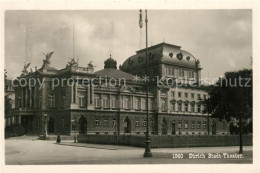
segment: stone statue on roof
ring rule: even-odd
[[[50,59],[52,55],[54,52],[51,52],[46,54],[44,53],[43,53],[45,56],[46,57],[44,61],[43,59],[43,64],[42,68],[46,67],[51,63]]]
[[[87,71],[93,72],[94,71],[94,67],[95,67],[92,63],[92,62],[91,60],[88,64]]]
[[[22,71],[23,74],[27,74],[29,72],[27,70],[31,63],[29,62],[30,63],[25,63],[24,61],[24,67]]]
[[[78,66],[78,64],[75,60],[75,58],[72,58],[70,62],[68,62],[67,67]]]

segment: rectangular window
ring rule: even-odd
[[[116,108],[116,100],[117,99],[113,98],[111,100],[111,106],[112,108]]]
[[[94,101],[95,107],[100,107],[100,98],[99,97],[95,97]]]
[[[80,91],[79,93],[78,91],[78,100],[79,106],[83,107],[84,106],[86,105],[85,101],[86,103],[85,96],[85,92]]]
[[[207,126],[206,122],[203,122],[203,128],[206,129],[207,127]]]
[[[146,120],[143,120],[143,126],[147,126]]]
[[[193,120],[191,123],[191,128],[194,129],[195,127],[195,122]]]
[[[194,93],[191,93],[191,98],[194,99]]]
[[[116,121],[117,120],[113,119],[112,124],[114,126],[116,126]]]
[[[174,68],[170,68],[173,69],[171,71],[171,75],[174,76]]]
[[[48,97],[48,107],[50,107],[51,108],[55,106],[55,102],[54,97],[55,99],[54,94],[49,94]]]
[[[136,126],[140,126],[140,124],[139,120],[136,120]]]
[[[188,122],[186,121],[184,125],[186,130],[187,128],[188,130]]]
[[[153,126],[154,124],[154,120],[152,118],[150,121],[150,126]]]
[[[166,102],[167,102],[166,98],[161,98],[161,107],[162,111],[166,111],[167,110],[167,106]]]
[[[85,107],[85,97],[84,96],[80,96],[78,97],[79,101],[79,106],[83,107],[84,105]]]
[[[62,98],[62,107],[66,107],[66,97],[64,95]]]
[[[194,112],[194,104],[191,104],[191,112]]]
[[[178,128],[181,129],[182,127],[182,122],[180,122],[182,121],[178,122]]]
[[[197,107],[197,112],[200,113],[201,111],[201,105],[199,103]]]
[[[141,110],[146,110],[146,102],[145,98],[142,98],[142,99],[141,103],[142,101],[141,105],[142,104],[141,108],[143,109]]]
[[[21,97],[19,97],[18,100],[18,108],[21,108]]]
[[[188,112],[188,103],[185,103],[185,111]]]
[[[135,109],[139,110],[140,108],[140,98],[136,97],[134,99],[134,109]]]
[[[171,110],[174,111],[175,111],[175,102],[172,102],[171,105]]]
[[[207,99],[206,96],[206,94],[203,95],[205,101]]]
[[[188,93],[185,93],[185,98],[188,98]]]
[[[182,111],[182,103],[178,103],[178,111]]]
[[[126,99],[125,97],[124,103],[125,109],[130,109],[131,105],[130,103],[130,99],[127,97]]]
[[[103,108],[109,108],[109,99],[107,98],[103,98]]]
[[[99,124],[99,119],[96,119],[95,121],[95,125],[98,126]]]
[[[201,122],[199,120],[198,123],[197,129],[201,129]]]
[[[180,97],[182,97],[182,93],[180,92],[178,92],[178,97],[182,98]]]
[[[149,105],[149,110],[153,110],[153,102],[154,104],[153,100],[149,99],[149,103],[148,107]]]
[[[199,94],[197,94],[197,99],[200,100],[201,99],[201,95]]]
[[[43,107],[42,106],[42,96],[39,96],[39,108]]]
[[[171,91],[171,97],[175,98],[173,97],[175,97],[175,92],[173,91]]]

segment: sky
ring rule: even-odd
[[[5,11],[5,67],[9,78],[14,78],[20,75],[23,68],[24,62],[31,62],[31,67],[34,71],[35,65],[39,69],[42,65],[42,60],[46,57],[42,54],[54,51],[51,60],[51,66],[61,70],[73,56],[78,57],[80,66],[85,66],[92,61],[96,71],[104,68],[104,61],[111,55],[117,62],[118,66],[124,62],[128,57],[135,54],[135,51],[145,47],[145,28],[139,29],[139,10],[118,10],[54,11],[35,11],[31,10],[23,11]],[[181,46],[183,50],[187,51],[194,55],[199,60],[202,67],[202,77],[217,78],[222,75],[227,71],[233,71],[251,67],[252,45],[252,10],[238,10],[148,10],[148,42],[149,46],[163,42]],[[73,47],[73,25],[74,27],[74,50]]]

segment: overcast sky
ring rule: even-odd
[[[141,35],[138,23],[139,17],[139,10],[123,11],[103,11],[90,10],[86,11],[6,11],[5,16],[5,67],[8,73],[8,77],[13,78],[20,75],[24,61],[31,61],[33,70],[34,66],[41,67],[44,57],[43,53],[54,51],[51,61],[51,65],[59,69],[64,68],[73,55],[73,23],[75,34],[75,56],[78,56],[80,66],[86,66],[92,60],[95,66],[95,71],[103,69],[104,63],[111,53],[113,58],[117,60],[118,66],[123,63],[125,59],[134,54],[138,50],[145,47],[145,28],[143,28]],[[251,10],[148,10],[148,43],[154,45],[164,41],[173,44],[181,46],[183,50],[190,52],[201,62],[202,69],[202,77],[218,77],[226,72],[250,67],[252,52],[252,14]],[[26,29],[28,32],[26,42]]]

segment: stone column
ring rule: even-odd
[[[36,97],[37,93],[37,91],[35,91],[39,88],[35,87],[34,90],[34,98],[33,103],[34,101],[34,106],[36,109],[37,105],[37,97],[36,99],[37,95]]]
[[[94,104],[94,87],[95,86],[91,85],[91,104]]]
[[[100,106],[102,110],[103,108],[103,93],[100,93]]]
[[[90,85],[88,85],[87,88],[87,101],[88,105],[91,104],[91,98]]]
[[[171,92],[170,89],[167,93],[167,102],[166,100],[167,113],[170,113],[171,109],[170,107],[171,105],[170,100],[171,96]]]
[[[134,107],[134,96],[132,94],[131,99],[131,108],[133,111]]]
[[[78,94],[78,82],[76,80],[75,85],[75,91],[74,95],[75,93],[74,103],[78,104],[78,96],[77,98]]]
[[[71,104],[73,103],[74,97],[73,99],[74,95],[74,89],[72,85],[71,87]]]
[[[158,88],[157,91],[157,106],[158,112],[161,112],[161,105],[160,92],[160,88]]]
[[[109,95],[109,107],[111,110],[111,92]]]
[[[29,91],[29,107],[33,106],[32,105],[32,87]]]
[[[28,88],[26,86],[25,93],[25,107],[28,107]]]
[[[122,95],[122,101],[121,99],[122,103],[122,108],[125,108],[124,101],[124,95]]]
[[[24,90],[25,89],[21,88],[22,93],[21,96],[21,106],[23,109],[24,105]]]
[[[18,115],[18,124],[21,124],[21,115]]]

